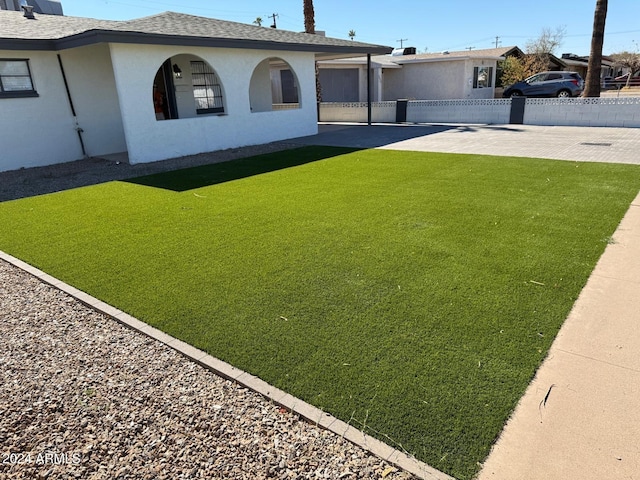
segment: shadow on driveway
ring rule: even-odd
[[[349,147],[363,149],[380,147],[403,141],[440,133],[447,132],[472,133],[488,130],[498,130],[512,132],[522,131],[514,126],[464,125],[453,125],[435,124],[431,125],[417,124],[379,124],[370,126],[366,125],[344,124],[319,124],[319,134],[291,139],[295,143],[303,145],[316,145]]]

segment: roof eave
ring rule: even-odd
[[[403,59],[393,60],[393,61],[401,65],[403,64],[416,63],[428,63],[446,61],[486,60],[497,61],[501,61],[506,58],[502,56],[483,56],[479,57],[475,56],[452,56],[444,55],[440,57],[423,58],[413,59],[409,59],[401,60]]]
[[[29,39],[20,39],[0,38],[0,50],[18,50],[25,51],[23,50],[39,51],[56,50],[55,45],[55,40]]]

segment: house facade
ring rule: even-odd
[[[130,163],[148,162],[223,149],[263,143],[317,133],[317,111],[315,91],[315,60],[385,52],[392,48],[169,12],[130,21],[107,21],[55,15],[37,15],[30,19],[19,12],[2,10],[0,14],[0,143],[3,151],[0,157],[0,171],[66,162],[85,158],[127,152]]]
[[[430,54],[390,55],[375,56],[371,58],[371,64],[373,83],[374,101],[384,101],[402,99],[444,100],[451,99],[493,99],[496,84],[498,61],[504,60],[504,54],[510,48],[502,48]],[[367,91],[367,60],[363,57],[332,60],[318,62],[324,102],[366,101]]]

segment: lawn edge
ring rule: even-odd
[[[237,368],[153,327],[118,309],[52,276],[5,252],[0,249],[0,259],[33,276],[39,280],[67,294],[79,302],[128,328],[166,345],[187,358],[217,375],[234,382],[259,394],[279,406],[285,408],[310,423],[334,433],[389,463],[424,480],[455,480],[454,478],[417,459],[405,452],[400,451],[340,420],[326,412],[271,385],[257,377]]]

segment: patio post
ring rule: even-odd
[[[367,107],[368,121],[368,125],[371,126],[372,122],[371,94],[371,55],[369,52],[367,55]]]

